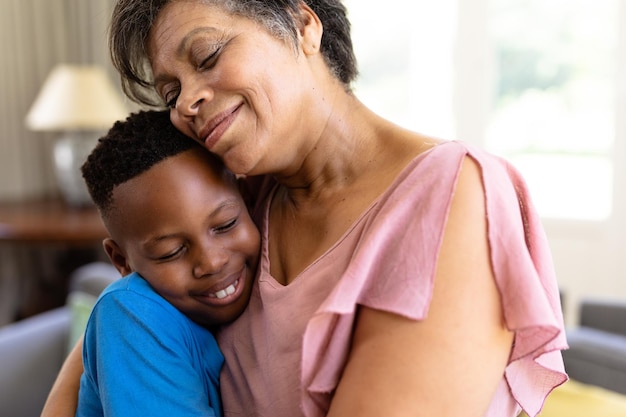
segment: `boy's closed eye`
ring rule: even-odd
[[[170,261],[177,258],[180,254],[181,256],[185,250],[185,246],[180,246],[172,252],[169,252],[168,254],[161,256],[159,256],[155,259],[160,262],[165,262]]]
[[[238,218],[235,218],[219,226],[214,229],[217,233],[224,233],[229,231],[234,228],[237,224],[238,222]]]

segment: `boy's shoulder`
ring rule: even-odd
[[[134,272],[111,283],[104,289],[99,298],[103,298],[106,296],[116,292],[132,291],[140,294],[151,295],[156,293],[146,280],[141,277],[138,273]]]
[[[104,299],[113,299],[123,303],[125,299],[130,303],[136,303],[141,300],[155,304],[177,316],[181,315],[185,317],[181,312],[172,305],[159,294],[155,290],[143,277],[136,272],[134,272],[110,284],[101,294],[98,301],[100,302]]]
[[[99,297],[89,321],[98,322],[101,326],[105,321],[107,325],[122,327],[133,327],[137,326],[162,334],[186,334],[190,337],[203,339],[214,336],[209,330],[197,324],[154,290],[146,280],[137,273],[133,273],[116,281],[108,286]]]

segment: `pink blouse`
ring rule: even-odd
[[[387,191],[370,206],[338,242],[287,286],[280,285],[270,274],[268,250],[268,208],[275,188],[268,187],[254,216],[262,228],[262,253],[257,280],[248,308],[238,320],[220,332],[218,339],[227,362],[220,377],[225,416],[310,417],[325,416],[347,359],[357,305],[391,312],[416,320],[424,319],[430,303],[437,259],[453,193],[463,159],[468,156],[474,159],[482,170],[488,221],[488,236],[495,279],[501,294],[506,324],[515,334],[514,345],[507,368],[486,417],[516,417],[521,407],[532,417],[539,412],[548,393],[566,380],[560,349],[567,348],[558,291],[547,241],[523,180],[506,161],[460,142],[445,142],[418,156],[407,166]]]

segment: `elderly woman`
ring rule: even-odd
[[[339,0],[118,0],[111,25],[111,53],[127,94],[140,103],[169,106],[174,126],[219,156],[233,172],[247,177],[254,203],[253,215],[262,232],[262,256],[249,307],[236,322],[221,330],[217,336],[226,361],[220,380],[225,415],[283,417],[312,416],[515,416],[523,409],[536,416],[550,390],[567,380],[559,351],[566,346],[555,278],[546,240],[522,179],[507,162],[461,142],[439,140],[403,129],[374,114],[356,98],[349,87],[357,72],[345,9]],[[71,415],[80,367],[78,348],[69,358],[47,404],[49,415]]]

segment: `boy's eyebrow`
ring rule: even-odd
[[[141,241],[141,247],[148,249],[152,247],[156,246],[161,242],[166,241],[172,239],[181,239],[181,233],[166,233],[168,234],[156,235],[150,236],[144,240]]]

